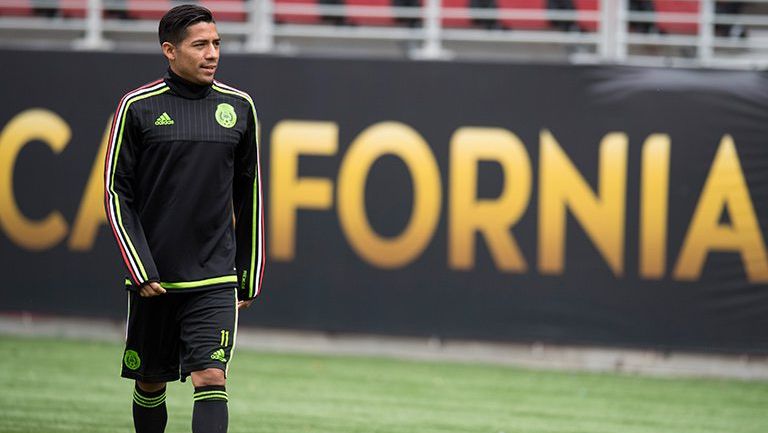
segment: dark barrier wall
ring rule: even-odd
[[[224,55],[218,78],[250,92],[260,110],[269,261],[263,291],[256,306],[241,316],[244,324],[286,328],[481,339],[768,353],[768,264],[764,236],[768,215],[768,80],[760,73],[593,67],[296,59]],[[0,310],[119,318],[125,314],[122,265],[103,216],[101,179],[105,129],[121,94],[164,73],[161,56],[2,51],[0,117]]]

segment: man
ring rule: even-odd
[[[105,202],[107,215],[128,273],[129,310],[122,376],[135,380],[133,415],[136,433],[163,432],[167,421],[165,398],[166,382],[190,376],[194,386],[193,433],[226,432],[228,421],[225,381],[236,338],[237,310],[249,307],[260,289],[264,266],[263,220],[258,147],[258,120],[250,95],[214,80],[219,58],[220,39],[210,10],[194,5],[182,5],[169,10],[159,23],[159,39],[169,67],[165,77],[126,94],[120,101],[113,122],[105,167]]]

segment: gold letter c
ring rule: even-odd
[[[0,226],[14,243],[29,250],[45,250],[58,244],[67,235],[68,225],[59,211],[53,211],[43,219],[36,221],[30,220],[24,216],[16,204],[13,185],[13,173],[16,160],[22,148],[32,140],[39,140],[45,143],[56,153],[60,153],[67,145],[71,136],[71,130],[64,120],[55,113],[44,109],[29,109],[11,119],[0,134]]]

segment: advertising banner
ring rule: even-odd
[[[259,113],[268,257],[263,291],[252,308],[240,316],[242,324],[278,328],[518,342],[540,342],[768,354],[768,261],[764,235],[768,222],[768,83],[763,73],[603,66],[533,65],[290,58],[231,55],[223,53],[217,78],[252,95]],[[103,209],[103,164],[109,121],[122,94],[164,75],[166,66],[162,55],[3,51],[8,66],[0,70],[0,260],[0,311],[121,318],[125,316],[124,270]]]

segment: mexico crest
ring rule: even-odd
[[[124,354],[124,363],[126,367],[132,370],[135,370],[139,368],[141,364],[140,358],[137,352],[133,350],[126,350]]]
[[[222,103],[217,105],[217,109],[215,115],[216,121],[223,127],[227,128],[231,128],[235,125],[237,120],[237,116],[235,110],[230,104]]]

